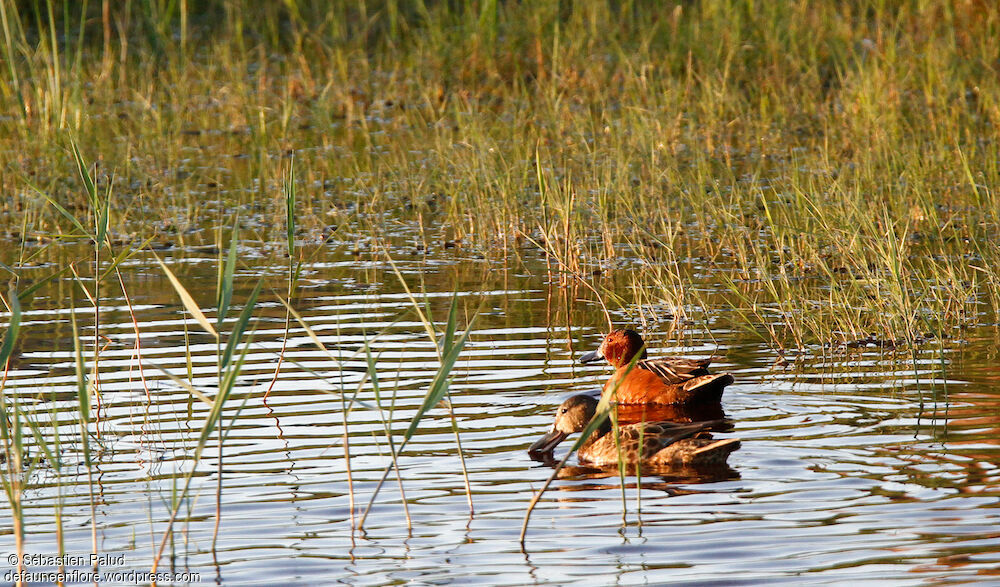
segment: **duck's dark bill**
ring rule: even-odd
[[[533,455],[542,454],[552,451],[560,442],[566,438],[567,434],[557,431],[550,431],[537,441],[530,446],[528,452]]]
[[[598,361],[604,358],[596,351],[592,351],[582,355],[579,359],[579,363],[586,363]]]

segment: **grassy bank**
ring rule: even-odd
[[[3,209],[0,224],[10,243],[61,240],[75,231],[39,191],[72,210],[86,208],[69,145],[73,139],[97,166],[98,187],[111,189],[109,232],[118,243],[208,244],[238,212],[247,232],[265,241],[284,242],[285,201],[282,186],[294,153],[299,239],[317,245],[334,230],[359,241],[404,233],[430,250],[454,244],[514,260],[521,247],[544,247],[556,266],[589,281],[614,303],[685,317],[701,310],[756,333],[778,350],[859,341],[909,347],[991,318],[1000,298],[996,139],[1000,10],[985,2],[762,3],[718,0],[663,6],[658,2],[585,3],[555,2],[263,3],[214,2],[146,3],[4,3],[2,37],[6,69],[0,76]],[[12,266],[28,253],[8,245],[2,261]],[[703,294],[698,282],[720,284],[724,294]]]

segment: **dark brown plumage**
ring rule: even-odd
[[[616,465],[619,461],[619,446],[623,462],[630,464],[640,463],[655,465],[704,465],[725,463],[729,454],[741,446],[738,439],[715,440],[705,436],[695,436],[722,424],[721,420],[691,423],[649,422],[618,426],[617,445],[609,418],[579,447],[578,456],[580,462],[599,466]],[[576,395],[567,399],[559,406],[553,426],[548,433],[532,445],[528,452],[535,454],[543,454],[551,451],[570,434],[583,431],[594,416],[598,406],[598,400],[587,395]]]

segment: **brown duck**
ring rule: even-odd
[[[598,349],[582,356],[579,360],[583,363],[604,359],[617,369],[604,386],[604,394],[608,400],[623,404],[669,404],[678,405],[707,404],[720,401],[724,388],[735,381],[731,374],[710,374],[707,368],[712,359],[689,359],[668,357],[648,360],[641,336],[635,330],[614,330],[607,335]],[[630,361],[641,351],[640,360],[629,370]]]
[[[639,462],[649,465],[720,465],[725,463],[729,454],[740,446],[740,440],[735,438],[716,440],[706,437],[694,437],[700,433],[722,424],[721,420],[681,424],[670,422],[649,422],[619,426],[619,443],[625,463],[632,464]],[[575,395],[564,401],[558,408],[555,420],[550,431],[528,449],[533,456],[549,453],[570,434],[583,431],[596,413],[599,400],[586,395]],[[611,419],[606,419],[578,449],[578,459],[581,463],[598,466],[617,465],[619,452],[612,429]]]

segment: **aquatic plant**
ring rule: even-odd
[[[521,246],[538,246],[567,273],[591,274],[596,290],[620,291],[616,279],[629,279],[633,298],[610,301],[638,315],[667,312],[683,317],[699,306],[755,333],[780,352],[869,339],[906,346],[983,319],[973,300],[1000,303],[998,264],[997,164],[987,139],[1000,115],[992,98],[1000,89],[989,65],[998,48],[1000,14],[992,5],[906,2],[786,3],[764,9],[736,0],[716,0],[671,8],[655,2],[601,3],[404,3],[388,0],[358,4],[289,2],[268,6],[192,1],[103,14],[97,5],[61,10],[23,2],[7,3],[0,14],[7,75],[0,98],[14,116],[4,123],[20,156],[0,181],[13,198],[0,222],[21,240],[57,232],[65,220],[33,195],[32,184],[70,207],[85,204],[60,179],[75,159],[59,149],[68,128],[82,145],[101,145],[102,160],[93,183],[114,186],[119,197],[106,203],[106,232],[115,240],[201,241],[207,192],[264,220],[287,215],[290,189],[297,189],[293,221],[265,223],[266,239],[300,237],[320,241],[331,227],[360,239],[385,236],[379,217],[424,225],[422,246],[467,246],[490,256],[513,260]],[[732,285],[732,296],[707,298],[687,284],[705,271]],[[212,150],[219,167],[202,166],[184,154],[191,148]],[[205,67],[202,55],[220,56],[222,66]],[[287,174],[286,153],[295,153],[295,176]],[[283,184],[285,199],[267,195]]]

